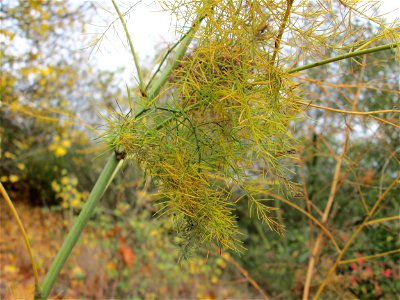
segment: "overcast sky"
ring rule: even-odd
[[[155,55],[165,48],[175,40],[177,36],[174,31],[173,22],[169,13],[159,11],[159,7],[150,0],[145,0],[135,6],[129,14],[127,18],[127,25],[131,35],[135,49],[138,53],[139,59],[142,64],[148,64],[152,62]],[[96,60],[101,69],[115,70],[119,67],[125,68],[124,80],[129,81],[133,79],[134,69],[133,60],[126,43],[126,39],[122,31],[118,31],[119,37],[111,26],[103,40],[99,48],[95,48],[91,55],[90,59]],[[114,20],[116,15],[111,3],[111,1],[103,0],[97,2],[99,22],[88,26],[88,32],[94,36],[104,32],[109,24]],[[387,19],[391,21],[400,16],[400,0],[381,0],[380,3],[382,13],[392,12],[387,15]],[[121,12],[125,12],[129,9],[134,1],[126,1],[117,0]],[[118,20],[117,26],[120,28],[120,24]]]

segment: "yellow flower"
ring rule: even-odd
[[[1,182],[7,182],[8,181],[8,177],[6,176],[1,176],[0,179]]]
[[[62,146],[66,148],[68,148],[72,145],[71,144],[70,140],[63,140],[61,143]]]
[[[9,178],[10,182],[13,183],[17,182],[19,179],[20,178],[16,175],[10,175]]]
[[[60,146],[57,146],[55,150],[55,156],[58,157],[64,156],[67,152],[68,151],[64,148]]]
[[[73,208],[77,208],[79,206],[80,202],[81,201],[77,198],[74,198],[76,199],[72,200],[71,205]]]
[[[218,278],[217,276],[211,276],[211,281],[213,284],[217,283],[219,279]]]
[[[51,73],[53,72],[53,68],[51,67],[49,67],[44,69],[43,68],[42,73],[45,77],[46,76]]]
[[[39,81],[39,85],[41,86],[45,86],[46,82],[46,79],[45,78],[41,78]]]
[[[4,268],[5,273],[18,273],[18,268],[13,265],[6,265]]]
[[[110,261],[106,264],[106,270],[109,272],[114,272],[116,270],[116,266],[114,262]]]
[[[9,107],[11,111],[15,111],[18,110],[19,106],[19,103],[18,105],[17,101],[15,101],[11,103]]]
[[[18,163],[17,166],[18,169],[23,170],[25,169],[25,165],[22,163]]]
[[[67,201],[63,201],[61,205],[63,207],[61,208],[67,209],[69,206]]]
[[[72,177],[70,181],[71,185],[76,186],[78,183],[78,181],[76,177]]]
[[[5,159],[6,158],[10,158],[9,159],[15,158],[15,155],[10,152],[6,151],[4,154]]]
[[[56,181],[52,181],[51,186],[54,192],[55,191],[57,193],[60,191],[60,187],[57,183]]]
[[[226,267],[226,263],[222,258],[218,258],[216,261],[216,263],[219,267],[224,268]]]
[[[61,182],[62,185],[65,185],[69,183],[69,179],[66,175],[65,177],[62,177]]]

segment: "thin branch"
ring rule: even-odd
[[[139,82],[139,88],[142,94],[142,96],[145,96],[145,87],[141,71],[138,60],[137,55],[133,46],[133,44],[128,30],[126,26],[126,24],[120,11],[115,1],[113,0],[112,1],[113,5],[118,15],[121,22],[127,38],[130,48],[134,61],[138,76]]]
[[[348,142],[350,137],[350,128],[348,125],[345,130],[344,136],[344,140],[340,156],[337,160],[336,164],[330,192],[321,221],[324,225],[327,221],[338,189],[339,177],[341,170],[347,151]],[[321,246],[323,239],[322,233],[319,233],[315,244],[311,252],[308,265],[306,276],[305,284],[303,292],[303,300],[309,300],[309,295],[312,277],[317,257],[319,254]],[[355,92],[352,105],[352,111],[355,111],[360,96],[361,88],[358,88]],[[363,68],[360,74],[361,78],[365,69]],[[339,252],[342,253],[343,251]]]
[[[372,255],[365,256],[351,259],[345,260],[340,261],[339,264],[346,264],[354,262],[357,262],[362,259],[362,260],[366,260],[371,259],[378,257],[382,257],[388,255],[398,253],[400,252],[400,249],[397,249],[393,250],[376,254]]]
[[[374,206],[364,220],[356,230],[348,241],[343,248],[341,252],[338,256],[335,262],[328,272],[318,289],[313,299],[317,300],[324,289],[330,277],[335,270],[338,265],[342,260],[345,253],[350,246],[357,237],[368,222],[370,218],[374,215],[382,201],[389,192],[391,190],[395,187],[398,182],[400,178],[400,174],[390,185],[383,194],[379,197]]]
[[[335,239],[329,230],[319,221],[312,215],[297,205],[286,199],[270,192],[266,191],[264,191],[264,193],[273,197],[285,203],[305,215],[317,225],[321,228],[323,232],[327,235],[332,242],[336,249],[340,254],[341,250]]]
[[[350,111],[332,108],[318,105],[298,100],[296,102],[302,105],[308,106],[320,109],[325,109],[323,110],[334,112],[346,114],[350,115],[354,115],[369,116],[379,121],[395,127],[400,128],[400,126],[385,119],[374,116],[372,115],[374,114],[387,113],[400,113],[400,110],[389,109],[387,110],[379,110],[367,112],[355,111]]]
[[[40,290],[39,279],[36,262],[33,256],[33,252],[27,234],[19,217],[18,213],[13,204],[7,192],[1,182],[0,183],[0,191],[14,218],[21,232],[23,239],[28,251],[32,267],[35,283],[35,293],[39,294]]]
[[[222,254],[221,257],[229,263],[233,265],[234,267],[240,271],[240,272],[247,280],[262,296],[264,300],[269,300],[269,298],[262,289],[257,283],[244,268],[237,263],[229,254]]]
[[[288,72],[290,74],[295,73],[316,67],[334,62],[353,57],[372,53],[382,51],[399,47],[400,44],[394,43],[390,44],[389,44],[371,48],[359,51],[352,52],[341,55],[331,58],[323,60],[310,64],[290,69]]]
[[[400,113],[400,110],[391,109],[383,110],[378,110],[366,112],[356,111],[350,111],[332,108],[318,105],[298,100],[296,102],[306,106],[310,106],[316,108],[318,108],[334,112],[337,112],[352,115],[367,115],[385,113]]]
[[[279,51],[281,41],[288,19],[289,19],[292,6],[294,0],[287,0],[287,5],[285,13],[284,18],[280,26],[278,35],[275,40],[275,46],[272,58],[272,64],[274,64],[276,58]]]
[[[367,225],[371,225],[383,222],[395,220],[399,220],[400,218],[400,216],[394,216],[390,217],[386,217],[373,220],[370,221],[365,224]]]

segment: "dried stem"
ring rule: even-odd
[[[224,260],[231,264],[237,269],[240,271],[240,272],[247,280],[262,296],[264,300],[268,300],[270,299],[265,293],[263,290],[257,283],[244,268],[237,263],[229,254],[223,254],[222,256]]]
[[[344,137],[344,141],[340,157],[337,160],[333,179],[330,192],[326,206],[321,220],[324,225],[327,222],[331,208],[333,204],[337,190],[341,168],[346,155],[348,142],[350,134],[350,127],[351,126],[347,125],[345,130]],[[309,294],[311,283],[312,278],[317,257],[319,254],[323,239],[322,233],[319,233],[315,244],[311,252],[307,271],[305,284],[303,292],[303,300],[309,299]],[[357,88],[354,97],[352,107],[352,111],[355,111],[358,101],[361,89]],[[360,74],[360,78],[361,78],[365,69],[363,68]],[[350,122],[351,120],[347,121]]]
[[[392,254],[399,253],[400,251],[400,249],[396,249],[394,250],[388,251],[372,255],[365,256],[352,259],[344,260],[340,261],[339,264],[346,264],[354,262],[357,262],[361,260],[365,260],[372,259],[377,257],[381,257]]]
[[[30,244],[29,239],[16,209],[15,208],[7,192],[1,182],[0,183],[0,191],[14,218],[21,232],[23,239],[28,251],[31,263],[35,281],[35,290],[37,294],[39,290],[39,279],[36,262],[35,262],[31,245]]]
[[[276,58],[279,51],[281,41],[288,19],[289,19],[291,10],[294,0],[287,0],[287,5],[284,17],[282,22],[280,26],[278,35],[275,40],[275,46],[272,58],[272,64],[274,64]]]
[[[319,287],[313,299],[317,300],[320,295],[324,289],[330,277],[337,267],[342,260],[344,255],[353,242],[361,232],[362,230],[367,224],[370,218],[374,215],[382,201],[389,192],[398,183],[400,179],[400,174],[390,185],[383,194],[379,197],[374,206],[369,213],[364,219],[364,220],[356,230],[348,241],[345,245],[340,253],[337,258],[335,262],[330,269]]]

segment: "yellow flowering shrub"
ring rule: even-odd
[[[77,187],[78,183],[78,179],[72,175],[67,175],[67,170],[62,170],[63,177],[59,181],[53,180],[51,184],[51,188],[55,193],[57,198],[61,199],[61,207],[65,209],[72,208],[76,209],[80,208],[83,201],[88,197],[87,192],[80,192]]]
[[[61,157],[67,154],[68,151],[67,151],[71,146],[71,141],[67,139],[60,139],[62,138],[58,135],[55,135],[53,139],[53,143],[47,148],[51,151],[53,151],[56,157]]]

